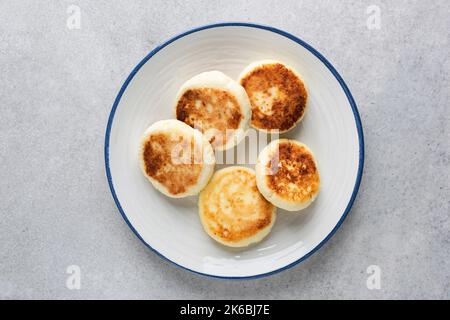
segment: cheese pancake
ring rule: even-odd
[[[297,211],[305,208],[311,204],[315,199],[318,193],[320,184],[320,178],[318,168],[312,152],[306,145],[294,140],[281,139],[271,142],[260,154],[256,166],[257,185],[259,190],[268,201],[280,208],[290,211]]]
[[[296,71],[283,63],[271,60],[264,60],[250,64],[241,74],[239,81],[246,91],[250,99],[252,110],[252,114],[251,125],[257,129],[268,132],[277,132],[281,133],[289,131],[297,125],[302,119],[306,111],[308,96],[304,83]]]
[[[170,197],[178,198],[198,194],[205,186],[209,180],[214,170],[215,160],[213,149],[209,143],[200,132],[177,120],[163,120],[155,123],[146,130],[141,140],[139,157],[141,168],[143,173],[157,190]]]
[[[256,185],[256,179],[254,170],[245,167],[233,166],[217,171],[212,178],[210,182],[200,194],[199,201],[199,213],[202,224],[207,234],[220,243],[227,246],[234,247],[243,247],[261,241],[270,231],[274,223],[276,216],[276,208],[265,199],[259,192]]]
[[[216,150],[225,150],[233,147],[243,138],[248,127],[251,116],[251,111],[250,102],[244,89],[236,82],[224,74],[218,71],[211,71],[202,73],[192,78],[183,84],[176,98],[175,111],[175,115],[177,119],[202,132]]]

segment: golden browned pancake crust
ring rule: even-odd
[[[196,184],[202,169],[202,163],[201,150],[195,150],[199,148],[194,148],[194,140],[182,136],[170,137],[165,134],[152,134],[144,144],[143,157],[146,173],[151,177],[155,179],[166,187],[171,194],[175,195],[186,192],[189,187]],[[180,150],[174,159],[172,157],[172,152],[176,148]]]
[[[273,218],[274,206],[267,201],[259,192],[257,188],[255,174],[245,170],[234,170],[230,173],[225,175],[214,176],[206,188],[203,190],[201,195],[202,199],[201,203],[205,222],[210,231],[216,236],[227,242],[237,242],[255,235],[261,230],[271,224]]]
[[[286,141],[279,143],[278,158],[271,156],[272,161],[267,161],[266,166],[270,173],[266,177],[268,187],[276,193],[280,197],[297,202],[307,202],[317,193],[320,183],[320,177],[313,157],[310,152],[303,147]]]
[[[283,65],[278,63],[274,63],[260,66],[241,79],[241,84],[245,89],[250,99],[252,107],[252,125],[258,129],[286,131],[294,126],[302,117],[305,110],[307,98],[307,92],[303,83],[294,73]],[[273,99],[271,108],[269,113],[262,112],[259,98],[256,93],[261,94],[269,99]],[[277,88],[277,97],[272,97],[271,88]]]
[[[195,128],[199,129],[203,133],[213,128],[217,133],[211,138],[209,142],[215,145],[226,144],[226,129],[238,129],[242,118],[243,118],[238,102],[235,97],[224,90],[212,88],[198,88],[187,90],[178,101],[176,108],[176,118]]]

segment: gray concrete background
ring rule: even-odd
[[[0,298],[56,298],[60,299],[125,298],[274,298],[297,299],[324,298],[450,298],[450,1],[422,1],[190,1],[1,1],[0,5],[0,151]],[[322,249],[301,265],[272,277],[251,281],[219,281],[191,274],[163,261],[140,243],[121,218],[110,194],[105,176],[103,153],[105,127],[114,98],[131,69],[155,46],[171,36],[196,26],[222,21],[247,21],[271,25],[285,30],[305,40],[325,55],[343,76],[357,101],[363,122],[366,144],[365,172],[360,191],[353,208],[343,226]],[[81,290],[69,290],[66,286],[66,267],[73,264],[81,267]],[[81,30],[71,30],[66,27],[67,9],[73,3],[81,8]],[[368,265],[378,265],[381,269],[381,290],[369,290],[366,286]],[[373,4],[381,8],[381,30],[368,30],[366,8]]]

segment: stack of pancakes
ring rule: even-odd
[[[206,233],[219,243],[233,247],[243,247],[261,241],[270,231],[276,219],[276,207],[291,211],[299,211],[312,203],[318,194],[320,179],[316,161],[312,152],[307,146],[295,140],[281,139],[273,141],[260,152],[255,169],[237,166],[231,166],[218,171],[213,175],[215,163],[214,150],[226,150],[234,147],[244,138],[250,125],[257,130],[270,133],[284,133],[295,127],[302,119],[307,108],[308,94],[303,81],[294,69],[278,61],[264,60],[250,64],[244,69],[237,82],[218,71],[205,72],[195,76],[184,83],[177,94],[174,106],[175,119],[158,121],[146,130],[141,141],[139,155],[142,172],[157,190],[170,197],[178,198],[199,194],[198,206],[200,219]]]

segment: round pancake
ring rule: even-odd
[[[306,111],[308,95],[305,86],[298,73],[293,69],[280,62],[271,60],[262,60],[251,64],[243,70],[239,78],[239,81],[246,91],[250,99],[252,110],[252,114],[251,125],[257,129],[268,132],[277,132],[281,133],[289,131],[297,125],[302,119]]]
[[[297,211],[305,208],[311,204],[315,199],[318,193],[320,184],[320,178],[317,165],[312,152],[306,145],[294,140],[280,139],[272,142],[262,150],[258,158],[256,166],[256,176],[258,189],[268,201],[280,208],[290,211]]]
[[[183,84],[178,93],[175,105],[175,115],[177,119],[201,131],[212,145],[214,149],[223,150],[234,147],[245,135],[251,116],[251,111],[250,102],[244,89],[236,82],[221,72],[217,71],[209,71],[195,76]]]
[[[256,179],[254,170],[244,167],[233,166],[222,169],[216,172],[204,190],[200,193],[199,202],[199,214],[203,227],[207,234],[215,240],[224,245],[232,247],[243,247],[261,241],[270,231],[274,223],[276,216],[276,208],[265,199],[259,192],[256,185]]]
[[[194,129],[182,122],[177,120],[163,120],[155,123],[146,130],[141,140],[139,155],[140,165],[143,173],[157,190],[170,197],[177,198],[198,194],[207,184],[214,170],[215,158],[212,147],[199,131]]]

